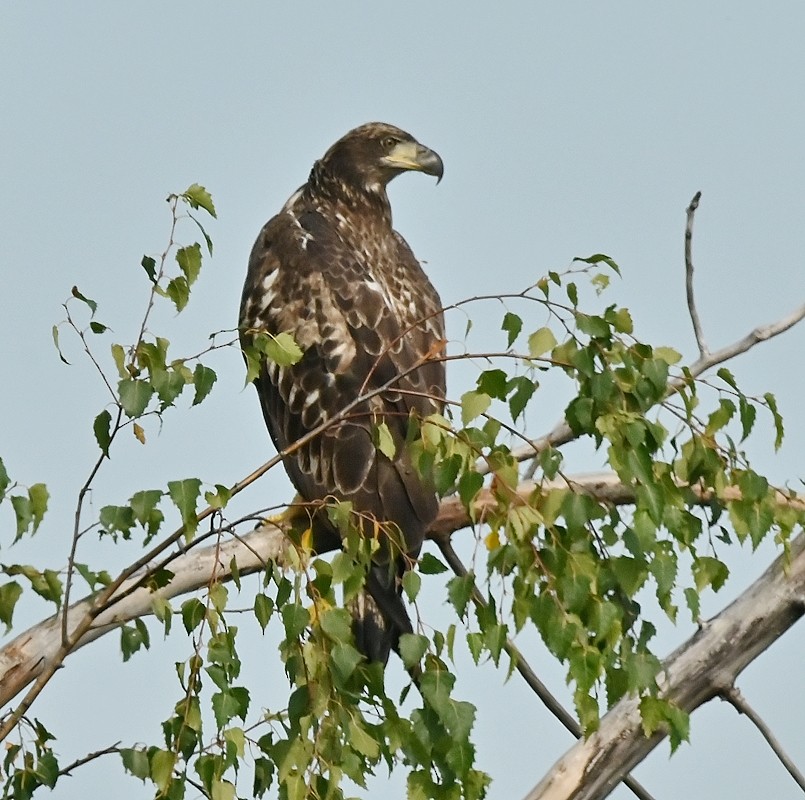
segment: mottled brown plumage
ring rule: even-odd
[[[280,452],[367,392],[393,382],[393,387],[365,401],[285,459],[290,478],[304,501],[347,500],[360,515],[380,521],[381,545],[366,581],[368,593],[352,605],[357,643],[370,660],[385,662],[401,633],[413,630],[400,595],[399,578],[419,551],[426,530],[438,510],[435,492],[412,466],[404,443],[410,415],[426,416],[441,409],[445,390],[444,364],[438,359],[445,334],[439,298],[404,239],[394,229],[385,185],[406,169],[442,177],[442,160],[403,131],[388,124],[371,123],[352,130],[332,146],[313,167],[308,181],[263,228],[252,250],[241,303],[240,328],[244,346],[250,342],[250,331],[290,332],[305,353],[299,363],[284,368],[265,361],[255,383],[271,438]],[[385,422],[394,442],[396,455],[390,460],[373,444],[373,429]],[[398,531],[398,546],[390,545],[386,533]]]

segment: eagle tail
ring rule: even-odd
[[[413,633],[413,628],[401,595],[402,588],[395,570],[391,569],[388,564],[372,564],[366,578],[365,587],[352,603],[350,608],[353,618],[353,629],[357,647],[369,661],[386,664],[391,650],[399,653],[399,638],[404,633]]]

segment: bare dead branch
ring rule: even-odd
[[[709,352],[703,336],[703,331],[695,303],[693,281],[694,267],[692,257],[692,243],[694,218],[701,196],[700,190],[693,197],[687,209],[686,216],[685,243],[686,290],[688,307],[700,356],[705,358]]]
[[[658,680],[662,696],[688,712],[728,690],[742,670],[755,659],[805,614],[805,534],[801,534],[791,543],[790,558],[784,554],[777,558],[761,577],[716,617],[704,623],[698,632],[667,658]],[[625,774],[646,757],[666,736],[666,731],[659,731],[649,738],[643,732],[638,699],[627,697],[619,701],[601,720],[600,728],[585,741],[579,742],[563,755],[534,789],[528,793],[526,800],[598,800],[608,795]]]
[[[575,719],[562,705],[539,678],[522,655],[512,640],[507,637],[504,647],[521,676],[547,708],[576,739],[580,739],[582,735],[581,729]],[[468,576],[468,571],[450,543],[450,539],[446,536],[436,540],[439,549],[456,575],[463,577]],[[653,796],[635,779],[630,774],[623,777],[623,783],[641,800],[653,800]],[[482,608],[488,606],[479,589],[473,583],[472,596],[473,602]]]
[[[746,715],[757,728],[766,740],[777,757],[801,789],[805,792],[805,777],[784,750],[772,731],[750,704],[746,700],[738,688],[734,686],[720,693],[720,697],[734,707],[738,713]]]
[[[772,323],[757,327],[744,337],[734,343],[700,358],[690,366],[690,371],[693,377],[697,377],[714,366],[718,365],[746,352],[759,343],[764,342],[785,332],[805,318],[805,303],[787,315]],[[674,388],[678,388],[675,381]]]

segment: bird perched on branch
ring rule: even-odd
[[[413,467],[405,442],[411,414],[423,418],[442,409],[445,389],[443,317],[439,297],[405,240],[394,229],[386,184],[404,171],[419,171],[442,179],[443,160],[404,131],[384,123],[368,123],[345,134],[313,166],[308,180],[263,228],[253,247],[242,297],[239,327],[244,348],[248,348],[259,331],[275,336],[289,332],[304,353],[297,363],[283,365],[264,357],[255,383],[268,429],[279,453],[313,431],[319,432],[284,456],[285,469],[305,502],[349,501],[365,536],[377,536],[380,547],[375,551],[363,594],[351,605],[356,643],[369,660],[385,663],[392,648],[397,649],[400,635],[413,629],[401,596],[401,577],[419,552],[427,528],[438,512],[435,490]],[[325,514],[317,521],[337,534]]]

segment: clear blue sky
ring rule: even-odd
[[[612,255],[624,272],[608,297],[632,310],[641,337],[696,353],[685,305],[682,256],[684,211],[695,190],[703,190],[695,243],[699,307],[710,346],[720,346],[791,310],[805,299],[805,110],[805,6],[792,0],[776,3],[490,3],[269,3],[5,4],[0,12],[0,420],[0,456],[22,482],[46,481],[53,509],[35,543],[9,551],[9,516],[0,516],[2,561],[44,560],[56,568],[66,562],[71,507],[96,451],[90,423],[106,401],[74,343],[64,345],[74,366],[59,363],[49,333],[73,284],[100,303],[99,317],[124,338],[144,307],[141,256],[164,248],[168,221],[163,197],[198,181],[212,190],[220,220],[210,226],[216,257],[206,264],[192,308],[175,323],[166,312],[157,321],[179,349],[235,322],[248,251],[261,225],[305,178],[313,161],[346,130],[374,118],[398,124],[440,153],[446,165],[443,183],[406,175],[391,187],[395,219],[447,302],[492,291],[520,290],[545,272],[597,251]],[[163,643],[154,628],[154,649],[121,665],[115,636],[72,657],[37,705],[36,712],[57,735],[63,762],[114,742],[154,739],[177,694],[171,662],[188,655],[180,636]],[[192,475],[227,484],[247,474],[272,452],[251,390],[242,392],[242,365],[234,350],[219,361],[219,387],[204,408],[173,413],[161,435],[154,427],[144,448],[132,439],[119,449],[92,497],[95,508],[126,499],[133,490]],[[636,772],[655,797],[799,798],[799,792],[747,722],[716,701],[693,716],[692,742],[670,760],[664,744]],[[521,797],[571,742],[528,691],[495,670],[462,664],[460,693],[478,704],[479,764],[494,776],[493,800]],[[775,392],[787,421],[788,441],[778,455],[761,436],[748,448],[758,465],[778,481],[803,477],[802,358],[805,329],[797,329],[730,365],[749,393]],[[800,678],[805,632],[799,625],[753,665],[738,683],[802,766],[805,762],[805,692]],[[57,787],[58,798],[148,795],[113,759],[91,765]],[[251,635],[247,674],[256,699],[264,683],[281,692],[283,678],[270,642]],[[771,550],[729,555],[737,584],[704,605],[711,614],[768,564]],[[275,472],[242,501],[251,508],[291,498],[286,480]],[[555,691],[565,697],[562,672],[528,639],[522,645]],[[532,434],[551,428],[567,396],[544,399],[544,417],[529,421]],[[692,632],[684,623],[665,631],[657,650],[664,654]],[[495,334],[500,314],[476,320],[475,342]],[[466,389],[470,375],[457,371],[449,379],[453,395]],[[600,456],[578,455],[579,470],[600,469]],[[46,608],[34,602],[18,614],[33,622]],[[109,550],[89,542],[85,558],[100,561]],[[428,597],[436,619],[442,599],[437,588]],[[461,338],[465,321],[454,317],[453,337]]]

